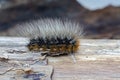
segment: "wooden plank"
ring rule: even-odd
[[[55,57],[47,57],[48,59],[48,64],[54,67],[54,73],[52,79],[55,80],[120,80],[120,40],[116,40],[100,39],[92,40],[94,39],[81,39],[80,42],[80,49],[78,53],[75,53],[76,63],[73,62],[73,60],[70,55]],[[27,38],[18,38],[4,37],[0,37],[0,57],[9,59],[9,63],[13,63],[26,64],[31,65],[32,61],[40,59],[40,53],[34,52],[30,52],[26,47],[26,46],[29,42],[29,39]],[[34,63],[33,65],[35,65]],[[1,64],[0,66],[1,68]],[[48,66],[47,64],[46,66]]]
[[[24,38],[18,37],[20,38],[16,37],[0,37],[0,47],[10,47],[8,46],[12,47],[16,47],[21,46],[19,47],[23,46],[26,46],[29,42],[29,38]]]
[[[89,55],[91,54],[87,55],[79,55],[79,54],[74,57],[76,57],[76,61],[78,62],[74,63],[70,56],[62,56],[57,58],[49,57],[49,64],[54,66],[54,71],[53,80],[62,80],[60,79],[67,80],[120,80],[120,55]]]

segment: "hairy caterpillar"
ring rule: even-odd
[[[54,56],[63,54],[67,54],[76,53],[78,51],[80,43],[80,40],[79,40],[83,32],[83,31],[80,25],[77,23],[70,20],[52,19],[39,19],[41,20],[36,20],[26,23],[17,25],[13,31],[12,29],[8,32],[10,36],[11,35],[15,34],[17,36],[29,37],[30,39],[30,41],[28,45],[27,46],[30,51],[47,51],[47,54],[51,56]]]

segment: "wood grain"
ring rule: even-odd
[[[54,67],[54,71],[52,79],[55,80],[120,80],[120,40],[99,39],[94,40],[92,39],[81,39],[80,42],[80,50],[77,54],[76,52],[75,55],[76,63],[73,62],[73,60],[70,55],[55,57],[47,57],[48,59],[48,64]],[[24,61],[32,59],[33,60],[39,58],[39,53],[31,52],[25,47],[27,45],[29,41],[29,39],[25,38],[18,38],[4,37],[0,37],[0,57],[9,58],[11,62],[12,61],[19,61],[24,62]],[[14,53],[11,53],[12,52]]]

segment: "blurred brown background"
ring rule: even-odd
[[[79,22],[83,25],[84,25],[85,37],[86,38],[99,38],[116,39],[120,39],[120,7],[108,6],[102,9],[99,9],[92,11],[82,6],[78,1],[74,0],[0,0],[0,32],[5,31],[11,28],[18,23],[27,21],[42,18],[67,18],[78,21]]]

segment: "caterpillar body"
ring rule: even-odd
[[[83,31],[80,25],[77,23],[70,20],[52,19],[41,19],[39,20],[31,21],[27,23],[17,25],[14,30],[9,31],[9,35],[13,35],[14,34],[18,36],[27,37],[31,38],[30,39],[30,41],[28,45],[27,46],[30,51],[46,51],[48,55],[53,56],[64,54],[76,53],[79,49],[80,42],[79,38],[80,39],[83,32],[81,31]]]

